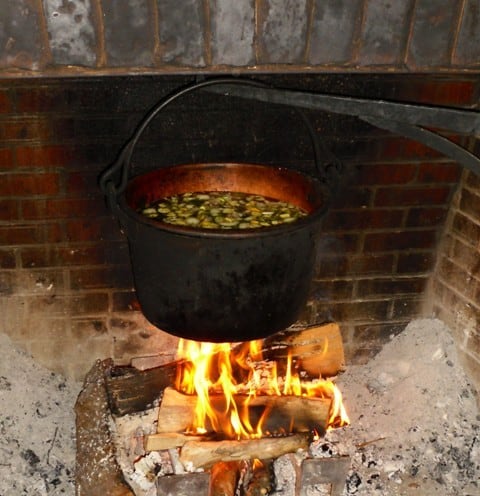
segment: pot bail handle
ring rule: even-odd
[[[142,134],[151,121],[167,106],[178,98],[194,91],[216,85],[230,85],[234,84],[275,89],[274,87],[258,81],[239,78],[215,78],[194,83],[174,92],[156,104],[143,119],[122,149],[114,163],[101,174],[99,181],[100,188],[107,197],[110,208],[116,203],[115,197],[124,191],[128,183],[130,166],[134,148]],[[338,169],[338,160],[319,138],[318,134],[309,119],[301,109],[293,107],[302,119],[308,131],[313,148],[315,168],[321,180],[329,182],[328,167],[332,164]],[[320,159],[322,153],[330,157],[329,164],[325,169],[321,164]]]

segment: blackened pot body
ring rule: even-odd
[[[243,341],[262,338],[287,327],[297,320],[308,298],[314,267],[315,241],[320,219],[326,209],[326,197],[322,184],[313,178],[292,170],[248,164],[195,164],[164,168],[133,179],[129,184],[125,193],[116,198],[116,213],[128,239],[137,296],[143,313],[150,322],[164,331],[189,339],[214,342]],[[136,211],[149,202],[168,196],[189,191],[239,191],[291,202],[307,210],[309,215],[293,223],[267,228],[240,230],[211,230],[169,225],[145,217]]]

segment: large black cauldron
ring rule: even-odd
[[[153,117],[172,100],[189,91],[213,84],[221,84],[225,80],[209,80],[184,89],[159,105],[148,116],[125,148],[116,164],[102,176],[101,184],[113,212],[118,219],[128,239],[137,297],[144,315],[152,324],[172,334],[189,339],[214,342],[241,341],[261,338],[288,327],[297,319],[308,297],[314,266],[315,240],[321,218],[327,207],[327,196],[323,183],[317,179],[290,169],[253,164],[219,163],[181,165],[166,167],[127,180],[127,172],[133,149],[141,133]],[[307,210],[310,214],[293,223],[258,229],[226,230],[199,229],[162,223],[137,213],[137,209],[152,201],[175,194],[195,191],[238,191],[290,202]],[[112,178],[120,170],[123,178],[119,187],[115,185]],[[257,84],[228,79],[228,83]]]

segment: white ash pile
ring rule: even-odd
[[[71,383],[35,363],[31,357],[15,348],[8,336],[0,333],[0,347],[2,351],[2,357],[0,361],[0,496],[17,496],[22,495],[37,496],[74,495],[75,442],[74,438],[75,424],[73,409],[81,384]]]
[[[338,450],[351,455],[352,465],[345,494],[361,496],[427,495],[458,496],[480,496],[480,419],[474,390],[459,364],[450,331],[439,320],[425,319],[411,322],[401,334],[393,338],[375,358],[364,366],[349,366],[338,382],[352,422],[348,428],[329,432],[326,439]]]

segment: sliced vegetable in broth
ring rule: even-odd
[[[211,229],[248,229],[274,226],[279,224],[290,223],[309,214],[304,210],[287,202],[267,198],[261,195],[256,195],[238,192],[223,192],[202,192],[186,193],[163,198],[140,209],[139,212],[150,218],[171,224]]]

